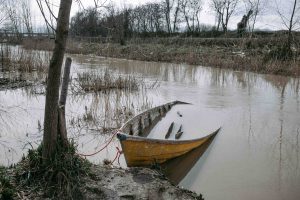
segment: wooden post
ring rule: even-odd
[[[3,47],[1,43],[1,69],[3,73],[4,71],[4,58]]]
[[[59,123],[58,128],[58,135],[59,135],[61,140],[64,147],[68,147],[67,131],[66,127],[65,112],[65,107],[67,96],[69,80],[70,70],[72,61],[70,57],[67,57],[65,64],[63,78],[61,89],[60,97],[59,102],[58,114],[59,114],[58,118]]]
[[[65,66],[64,71],[62,84],[60,96],[59,105],[61,106],[65,106],[66,102],[68,88],[69,78],[70,70],[72,61],[70,57],[67,57],[65,62]]]

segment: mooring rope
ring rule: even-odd
[[[112,165],[114,163],[116,159],[118,159],[118,163],[120,166],[119,158],[120,160],[120,157],[123,152],[117,147],[116,146],[117,152],[117,153],[115,157],[111,163]]]
[[[107,148],[107,146],[111,143],[113,139],[116,135],[118,132],[118,130],[116,130],[110,139],[108,143],[106,143],[104,147],[97,151],[93,153],[89,154],[84,154],[78,153],[78,155],[86,157],[95,155],[99,153],[106,148]],[[117,153],[118,156],[120,150],[117,148],[118,152]]]

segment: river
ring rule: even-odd
[[[78,145],[78,152],[88,154],[95,152],[110,138],[111,134],[99,134],[98,130],[105,126],[107,130],[119,127],[127,118],[121,114],[127,109],[136,114],[145,109],[167,102],[177,100],[188,102],[193,105],[175,108],[183,113],[184,129],[183,139],[203,136],[221,127],[220,132],[203,155],[180,182],[178,186],[203,194],[205,199],[250,199],[270,199],[274,200],[289,199],[300,199],[300,164],[299,157],[300,107],[300,80],[294,78],[270,75],[266,75],[182,64],[176,64],[136,61],[78,55],[70,55],[73,61],[72,66],[72,78],[76,78],[76,74],[82,72],[98,72],[107,69],[112,73],[124,75],[132,74],[149,84],[158,82],[159,86],[138,91],[126,92],[117,92],[93,94],[74,94],[70,91],[67,102],[66,111],[69,135]],[[22,88],[18,89],[0,91],[0,127],[0,164],[7,166],[17,162],[28,149],[37,146],[42,138],[43,111],[45,98],[43,93]],[[117,140],[113,140],[109,148],[94,156],[86,158],[97,164],[102,163],[103,158],[112,159],[116,156],[115,146],[120,146]],[[162,137],[165,131],[155,131],[148,137]],[[124,158],[120,159],[120,166],[126,166]],[[167,128],[167,124],[161,125],[161,130]],[[88,121],[88,116],[92,116],[95,120]],[[114,165],[119,165],[116,161]]]

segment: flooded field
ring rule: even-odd
[[[187,139],[201,137],[221,127],[222,129],[200,159],[193,162],[193,167],[185,174],[180,177],[174,177],[180,186],[203,194],[206,199],[300,199],[300,164],[299,157],[300,107],[300,80],[293,78],[217,69],[197,66],[135,61],[76,55],[71,55],[73,60],[72,69],[72,81],[66,107],[66,111],[69,135],[78,145],[78,152],[82,154],[91,154],[101,148],[111,137],[110,131],[119,127],[130,117],[148,108],[171,101],[178,100],[191,103],[191,105],[177,105],[166,115],[165,120],[158,123],[148,137],[163,138],[171,122],[175,121],[175,130],[182,124],[184,132],[181,139]],[[43,113],[45,100],[43,85],[18,89],[1,89],[0,94],[0,164],[7,166],[17,162],[28,149],[35,147],[39,144],[42,138]],[[76,81],[79,73],[105,73],[106,69],[113,74],[125,76],[133,75],[144,85],[138,90],[123,91],[117,90],[107,92],[81,92]],[[115,147],[120,147],[119,142],[115,139],[108,148],[96,155],[86,157],[96,164],[102,163],[103,159],[114,159],[117,152]],[[179,176],[184,166],[175,166]],[[125,160],[121,156],[120,165],[126,167]],[[177,110],[181,113],[182,117],[178,119]],[[116,167],[120,164],[113,162]]]

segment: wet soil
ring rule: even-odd
[[[112,168],[111,166],[99,165],[93,165],[90,169],[87,176],[82,178],[82,187],[74,199],[96,199],[109,200],[142,199],[140,200],[147,199],[162,199],[183,200],[202,199],[202,196],[187,190],[178,187],[171,184],[166,178],[156,171],[146,168],[130,168],[126,169],[122,168]],[[15,186],[15,194],[13,199],[50,199],[45,197],[44,191],[41,188],[37,187],[20,186],[13,183],[11,184]],[[14,169],[7,170],[6,175],[11,177],[10,180],[14,180]],[[2,193],[0,193],[0,199],[2,199]]]
[[[180,188],[171,184],[166,178],[159,173],[153,170],[146,168],[131,168],[127,169],[119,168],[112,168],[108,166],[93,166],[89,175],[89,177],[84,180],[85,184],[84,191],[84,196],[89,199],[96,199],[100,197],[104,199],[188,199],[201,199],[197,194]]]

